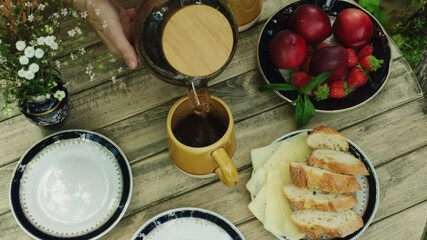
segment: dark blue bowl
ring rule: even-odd
[[[311,98],[313,104],[317,112],[335,112],[349,110],[359,106],[373,98],[383,87],[389,75],[391,60],[391,52],[388,39],[384,29],[373,16],[357,5],[343,1],[335,1],[327,12],[329,16],[334,17],[341,11],[347,8],[356,8],[366,12],[371,19],[374,25],[374,35],[370,42],[374,48],[373,56],[384,61],[381,67],[374,72],[369,73],[371,80],[366,84],[354,91],[345,98],[337,99],[328,99],[320,101]],[[325,0],[315,1],[310,1],[306,0],[293,3],[284,7],[274,14],[265,24],[259,37],[257,53],[258,66],[263,76],[264,80],[268,83],[283,83],[287,81],[280,73],[278,69],[271,60],[269,53],[269,45],[272,38],[275,34],[282,30],[287,29],[288,21],[292,14],[298,6],[309,3],[314,4],[322,8],[326,2]],[[275,91],[280,97],[290,102],[294,101],[297,97],[297,93],[293,92]]]

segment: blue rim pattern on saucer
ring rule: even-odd
[[[51,135],[43,139],[31,147],[23,156],[20,160],[12,177],[10,187],[10,203],[12,212],[16,220],[22,229],[28,234],[34,238],[39,239],[70,239],[70,240],[98,238],[105,234],[115,226],[124,214],[130,202],[132,189],[132,176],[130,166],[126,157],[116,144],[101,134],[85,130],[66,130]],[[106,151],[114,157],[116,161],[121,174],[122,184],[121,195],[116,209],[111,215],[111,217],[100,225],[95,227],[89,231],[77,236],[63,237],[52,235],[34,225],[27,217],[22,205],[20,190],[26,167],[32,162],[36,155],[46,148],[56,143],[67,140],[72,140],[77,139],[85,141],[90,141],[99,144],[104,147]]]
[[[367,169],[370,175],[366,176],[367,183],[369,191],[366,204],[362,218],[364,224],[362,228],[352,234],[347,236],[344,238],[336,238],[338,239],[349,240],[353,240],[358,238],[369,226],[373,220],[378,208],[380,197],[379,180],[373,165],[365,153],[354,143],[348,139],[347,140],[350,146],[349,151],[352,155],[361,160]],[[301,133],[305,132],[309,133],[313,129],[304,129],[302,130],[298,130],[287,134],[275,140],[274,142],[278,142],[289,138]],[[284,237],[276,236],[281,239],[287,239]]]
[[[235,226],[230,222],[228,220],[217,214],[207,210],[198,208],[179,208],[177,209],[173,209],[159,214],[148,221],[143,225],[139,228],[132,238],[132,240],[144,240],[148,238],[152,233],[162,225],[172,220],[183,219],[189,220],[194,219],[198,219],[203,221],[207,221],[212,224],[216,225],[220,230],[226,232],[230,239],[237,240],[245,240],[243,236]]]

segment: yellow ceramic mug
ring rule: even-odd
[[[167,129],[169,153],[172,160],[177,167],[184,172],[196,177],[208,177],[215,173],[222,182],[227,186],[235,186],[238,181],[238,173],[231,159],[235,152],[236,146],[236,140],[233,117],[229,108],[222,100],[215,96],[211,96],[211,113],[227,123],[227,128],[224,135],[218,140],[212,144],[204,147],[193,147],[185,145],[177,140],[173,132],[173,130],[180,120],[192,113],[192,108],[188,97],[183,97],[174,104],[169,111],[167,118]]]

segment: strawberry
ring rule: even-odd
[[[368,44],[367,44],[358,51],[357,56],[359,60],[364,57],[367,56],[372,55],[373,53],[373,49],[372,45]]]
[[[352,48],[346,48],[347,54],[347,64],[349,68],[354,67],[358,62],[358,58],[355,52]]]
[[[349,91],[348,87],[346,82],[342,80],[337,80],[328,83],[329,85],[329,98],[343,98],[347,96]]]
[[[320,48],[331,46],[331,45],[325,42],[322,42],[317,45],[317,49],[322,49]]]
[[[323,100],[328,98],[329,92],[329,87],[327,83],[323,83],[321,84],[312,90],[312,94],[314,95],[315,99],[319,101],[319,100]]]
[[[355,89],[365,84],[368,80],[368,79],[364,71],[361,69],[357,67],[353,67],[349,72],[346,78],[348,88],[353,89]]]
[[[307,73],[302,71],[297,71],[299,72],[294,72],[291,76],[291,80],[293,85],[297,87],[304,87],[308,85],[311,81],[311,77]]]
[[[371,72],[376,70],[381,67],[381,66],[384,61],[378,59],[372,55],[368,55],[370,56],[366,56],[359,60],[359,63],[363,69]]]

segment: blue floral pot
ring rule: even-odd
[[[68,101],[69,95],[66,87],[62,82],[58,82],[57,90],[61,90],[65,92],[65,97],[60,101],[57,99],[52,97],[39,101],[35,101],[31,102],[27,101],[23,102],[20,106],[20,110],[27,119],[35,125],[44,127],[56,125],[62,123],[65,119],[68,113],[69,107]]]

